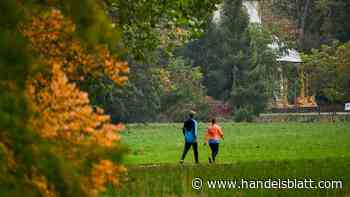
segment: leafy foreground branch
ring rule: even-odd
[[[75,30],[80,28],[68,17],[64,16],[54,3],[45,5],[53,8],[44,9],[40,5],[20,3],[19,1],[1,1],[0,34],[0,68],[4,74],[1,74],[0,91],[0,196],[96,196],[105,189],[107,184],[117,185],[126,170],[123,166],[119,164],[124,149],[119,143],[120,137],[118,132],[123,129],[123,125],[114,125],[110,123],[110,117],[104,114],[103,110],[98,108],[94,109],[90,104],[87,93],[81,91],[75,83],[83,80],[87,76],[94,77],[107,76],[118,85],[123,85],[127,79],[126,75],[129,71],[127,63],[120,61],[109,52],[108,46],[98,43],[93,49],[89,43],[84,45],[80,36]],[[93,7],[92,11],[101,12],[97,3],[84,4]],[[103,17],[96,17],[90,20],[105,20]],[[56,4],[71,4],[64,1]],[[100,24],[109,24],[105,21]]]

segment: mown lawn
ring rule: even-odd
[[[128,179],[124,183],[121,188],[110,188],[104,196],[292,196],[350,196],[350,123],[286,123],[270,124],[226,123],[222,124],[226,139],[221,144],[217,165],[207,165],[208,147],[202,145],[204,132],[206,124],[201,123],[200,128],[200,165],[193,165],[193,154],[191,150],[187,156],[185,165],[177,164],[183,148],[183,142],[180,124],[128,125],[128,129],[122,133],[124,143],[130,147],[130,154],[125,158],[125,162],[129,169]],[[313,189],[309,190],[297,189],[253,189],[249,190],[233,189],[210,189],[205,185],[205,181],[214,178],[223,179],[247,180],[290,179],[312,179],[316,181],[325,180],[343,180],[343,189]],[[199,191],[192,189],[191,182],[194,177],[201,177],[204,181],[203,189]]]
[[[335,124],[325,123],[282,123],[274,124],[223,123],[221,125],[225,134],[225,138],[220,147],[220,151],[217,159],[219,163],[232,163],[240,161],[262,161],[271,160],[275,161],[282,160],[311,159],[333,158],[350,157],[350,123],[339,123]],[[143,125],[128,125],[128,129],[122,133],[124,143],[128,145],[131,151],[124,161],[128,164],[178,163],[183,149],[183,138],[181,130],[182,124],[152,124],[147,126]],[[207,159],[209,154],[209,147],[203,145],[204,132],[207,124],[201,123],[199,127],[199,157],[201,163],[207,163]],[[191,149],[186,158],[187,163],[193,163],[193,153]]]

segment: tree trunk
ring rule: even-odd
[[[299,36],[299,44],[303,49],[304,45],[305,35],[305,30],[306,22],[309,10],[311,0],[305,0],[305,4],[304,2],[301,3],[304,3],[304,6],[298,5],[300,12],[299,12],[301,15],[300,19]],[[302,7],[304,7],[303,11],[302,8]],[[298,2],[300,2],[299,0]],[[302,11],[302,15],[301,13]]]

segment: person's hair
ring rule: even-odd
[[[189,113],[189,117],[192,118],[194,118],[195,114],[195,112],[194,111],[190,111]]]
[[[214,124],[216,123],[216,119],[214,118],[212,118],[211,123]]]

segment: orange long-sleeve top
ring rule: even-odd
[[[220,126],[217,124],[211,124],[208,128],[206,133],[205,136],[205,142],[209,142],[207,141],[212,140],[218,141],[223,138],[224,135],[222,131]]]

